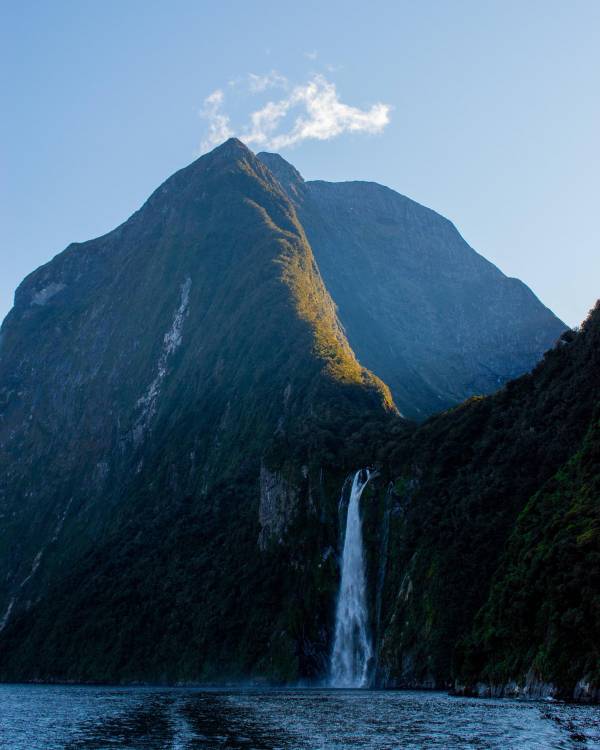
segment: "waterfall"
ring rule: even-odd
[[[370,663],[374,654],[368,631],[368,613],[366,599],[366,586],[361,521],[359,503],[361,495],[369,480],[373,475],[367,470],[358,470],[354,476],[347,513],[346,530],[343,550],[341,583],[337,605],[334,644],[331,660],[330,675],[331,685],[335,687],[368,687]]]

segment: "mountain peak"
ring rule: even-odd
[[[201,164],[224,164],[230,162],[237,162],[245,159],[251,161],[255,159],[255,155],[242,141],[235,137],[231,137],[210,151],[202,155],[197,161]]]
[[[235,137],[231,137],[208,153],[214,154],[221,153],[225,154],[228,153],[254,154],[251,151],[242,141]]]

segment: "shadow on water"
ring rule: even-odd
[[[133,706],[123,711],[119,715],[82,722],[76,729],[76,736],[64,745],[64,750],[111,750],[119,748],[151,750],[213,750],[220,747],[229,750],[274,750],[291,747],[289,738],[283,731],[277,730],[275,734],[263,727],[250,710],[229,704],[226,696],[198,693],[183,695],[165,693],[151,696],[141,705]]]
[[[146,747],[150,750],[171,747],[176,736],[171,715],[171,705],[173,701],[168,696],[150,696],[143,704],[129,707],[118,715],[84,720],[74,730],[75,737],[64,745],[65,750],[106,750],[114,748]]]
[[[248,709],[230,704],[215,696],[195,696],[195,700],[186,701],[183,712],[190,725],[199,737],[204,738],[197,744],[190,744],[189,748],[214,748],[219,747],[235,749],[272,750],[291,747],[292,738],[284,730],[266,726]]]

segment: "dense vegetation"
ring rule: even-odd
[[[466,641],[461,677],[474,682],[481,679],[492,684],[502,684],[531,670],[539,680],[561,686],[575,687],[574,694],[581,697],[598,695],[600,676],[600,422],[597,411],[581,448],[533,497],[519,516],[485,606],[478,615],[473,635]]]
[[[600,360],[600,310],[598,306],[578,334],[567,332],[532,373],[509,383],[494,396],[474,400],[430,420],[411,436],[386,448],[386,460],[395,470],[396,517],[384,600],[386,629],[379,663],[385,684],[419,684],[452,685],[455,679],[472,686],[479,680],[501,685],[511,680],[532,681],[553,682],[571,696],[578,680],[589,677],[597,682],[599,638],[597,608],[599,495],[598,491],[597,430]]]

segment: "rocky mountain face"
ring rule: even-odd
[[[520,283],[508,279],[469,248],[446,220],[382,187],[362,184],[305,183],[291,165],[269,154],[257,157],[234,138],[168,179],[126,223],[102,238],[72,246],[23,281],[0,333],[0,679],[189,682],[259,679],[276,681],[321,680],[327,675],[340,573],[340,553],[352,474],[361,466],[378,467],[361,498],[375,679],[379,685],[460,685],[465,691],[522,679],[526,669],[570,691],[573,678],[597,686],[591,633],[571,674],[541,658],[561,636],[562,592],[548,611],[558,623],[549,636],[541,621],[522,621],[520,660],[494,659],[512,625],[495,614],[519,575],[531,581],[513,617],[542,590],[528,553],[534,518],[546,519],[536,561],[556,550],[553,571],[567,561],[575,571],[565,584],[573,591],[572,636],[591,615],[583,603],[583,572],[597,565],[593,414],[597,415],[598,313],[578,335],[568,331],[537,368],[488,397],[472,399],[417,426],[397,413],[419,417],[522,372],[565,327]],[[563,504],[578,520],[565,541],[555,523]]]
[[[22,615],[36,622],[27,637],[47,636],[47,601],[62,601],[55,585],[69,598],[51,629],[67,628],[73,639],[59,648],[90,649],[87,632],[97,624],[96,647],[114,655],[117,642],[138,627],[137,616],[152,618],[143,607],[127,623],[111,624],[119,607],[111,597],[135,602],[137,578],[127,581],[131,560],[115,575],[105,571],[139,542],[140,577],[160,588],[165,571],[156,566],[162,553],[153,539],[192,514],[200,526],[181,549],[201,549],[207,563],[223,553],[235,559],[222,563],[231,577],[222,584],[236,586],[246,560],[258,555],[258,547],[282,532],[292,515],[270,508],[268,496],[286,484],[284,462],[274,455],[275,445],[291,443],[284,456],[303,441],[293,434],[304,430],[315,436],[318,421],[345,432],[366,419],[396,413],[387,386],[358,363],[342,331],[293,207],[267,169],[239,141],[231,141],[170,178],[127,223],[102,238],[71,247],[28,277],[18,289],[14,307],[3,325],[0,355],[0,500],[1,622],[6,629]],[[104,661],[85,671],[78,656],[62,662],[57,673],[92,677],[115,670]],[[169,596],[181,598],[179,575],[191,586],[197,575],[217,573],[177,571]],[[85,569],[86,554],[93,557],[94,573],[79,585],[62,577]],[[98,576],[106,576],[106,588],[84,606],[80,599]],[[309,487],[308,458],[286,468]],[[68,619],[77,600],[90,619],[75,624]],[[246,550],[233,531],[237,522],[249,540]],[[33,664],[51,673],[36,647]],[[164,606],[176,617],[180,606],[170,597]],[[188,607],[201,606],[190,590]],[[299,493],[292,492],[289,503],[299,503]],[[211,545],[224,545],[230,549],[213,551]]]
[[[566,327],[520,280],[509,278],[467,245],[451,222],[429,209],[377,183],[304,181],[298,172],[277,154],[262,153],[258,156],[278,179],[296,208],[326,285],[335,302],[348,339],[361,362],[379,375],[390,387],[401,414],[418,421],[475,394],[487,394],[499,388],[506,381],[530,370]]]

